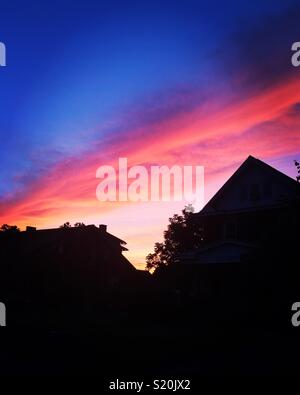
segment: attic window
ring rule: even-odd
[[[236,237],[236,222],[232,221],[231,221],[224,223],[224,233],[225,239],[235,239]]]
[[[269,182],[265,182],[264,185],[264,196],[267,197],[271,197],[272,195],[272,184]]]
[[[255,201],[260,200],[260,188],[259,184],[251,184],[250,187],[250,199],[251,201]]]
[[[241,202],[246,201],[248,197],[247,194],[248,196],[247,186],[243,186],[241,187],[240,188],[240,200]]]

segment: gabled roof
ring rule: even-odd
[[[200,212],[195,215],[204,213],[211,208],[213,208],[216,202],[223,198],[224,194],[238,179],[242,177],[243,173],[250,168],[258,167],[264,172],[269,174],[270,177],[276,178],[279,182],[284,183],[287,187],[289,186],[295,190],[300,193],[300,184],[295,180],[283,173],[262,161],[250,155],[248,157],[241,165],[233,174],[216,193],[207,203]]]

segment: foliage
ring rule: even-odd
[[[3,224],[0,229],[1,232],[20,232],[20,229],[15,225],[13,225]]]
[[[298,182],[300,182],[300,163],[298,161],[294,160],[294,163],[297,169],[298,175],[299,176],[296,176],[297,183]]]
[[[86,225],[84,223],[80,222],[76,222],[74,225],[74,227],[85,227]]]
[[[182,215],[175,214],[172,218],[169,218],[169,224],[167,229],[164,233],[164,241],[155,243],[154,252],[150,254],[146,257],[146,269],[150,271],[159,268],[164,267],[176,262],[179,254],[199,246],[202,242],[202,232],[198,225],[194,213],[193,206],[189,205],[182,210]]]
[[[62,228],[70,228],[73,226],[69,223],[71,222],[65,222],[64,224],[59,227]]]

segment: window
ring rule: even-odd
[[[264,185],[264,197],[271,197],[272,195],[272,184],[269,182],[265,182]]]
[[[225,239],[235,239],[236,237],[236,223],[234,221],[230,221],[225,223],[224,233]]]
[[[248,199],[248,195],[247,186],[244,186],[240,187],[240,201],[242,202],[247,200]]]
[[[260,188],[259,184],[251,184],[250,187],[250,199],[251,201],[255,201],[260,200]]]

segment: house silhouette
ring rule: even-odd
[[[107,232],[106,225],[90,225],[86,226],[36,230],[36,228],[28,226],[25,232],[0,232],[0,253],[1,257],[0,274],[0,299],[5,302],[10,313],[11,323],[16,319],[16,325],[28,322],[49,325],[49,320],[56,325],[63,322],[67,325],[72,325],[79,320],[80,314],[82,321],[88,322],[91,318],[104,317],[108,315],[117,316],[128,310],[128,306],[132,303],[134,292],[146,281],[144,272],[137,270],[121,253],[126,250],[126,242]]]
[[[246,311],[259,312],[265,319],[269,304],[276,306],[285,304],[281,309],[288,312],[290,300],[297,297],[298,285],[295,280],[300,274],[295,258],[297,254],[295,250],[298,242],[296,238],[300,208],[300,184],[294,180],[253,156],[249,156],[199,213],[193,214],[193,219],[202,236],[201,242],[192,249],[181,253],[175,262],[162,271],[160,277],[162,289],[167,288],[174,293],[174,297],[182,308],[192,316],[195,308],[201,307],[209,312],[208,321],[212,323],[215,317],[209,316],[217,303],[220,307],[218,313],[226,321],[229,315],[242,318]],[[269,294],[270,300],[265,296]]]
[[[217,192],[199,213],[194,214],[196,221],[203,233],[203,247],[187,252],[180,257],[182,263],[204,264],[239,263],[243,256],[264,243],[266,237],[270,232],[286,223],[293,221],[293,213],[290,206],[297,202],[300,196],[300,184],[296,181],[253,156],[249,156],[236,171]]]

